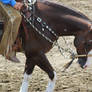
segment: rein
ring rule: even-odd
[[[85,54],[80,55],[76,54],[78,55],[75,54],[74,56],[70,56],[71,60],[73,58],[85,57],[92,57],[92,54],[87,55]]]

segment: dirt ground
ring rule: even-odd
[[[57,74],[57,79],[56,83],[55,90],[54,92],[92,92],[92,67],[89,68],[85,70],[82,70],[76,62],[76,59],[75,61],[71,66],[66,72],[62,72],[63,68],[63,67],[66,63],[70,61],[70,59],[66,58],[63,57],[59,52],[57,48],[58,47],[53,47],[50,52],[46,54],[50,62],[54,68]],[[0,92],[19,92],[19,89],[23,78],[23,74],[25,62],[25,55],[22,53],[17,53],[17,57],[21,60],[21,63],[16,64],[11,62],[12,61],[7,61],[4,57],[0,56],[0,64]],[[46,73],[45,73],[40,69],[37,67],[36,66],[32,76],[32,79],[30,79],[29,88],[29,92],[44,92],[46,88],[47,84],[49,80],[49,79]],[[92,0],[61,0],[55,1],[51,0],[54,2],[60,3],[75,9],[82,12],[87,15],[91,20],[92,18]],[[73,37],[67,37],[64,39],[69,39],[68,42],[68,47],[67,46],[62,38],[62,37],[58,40],[60,45],[60,46],[66,48],[64,49],[68,48],[72,47],[72,48],[75,52],[75,48],[73,46]],[[69,54],[68,53],[64,53],[65,56],[69,56]],[[63,46],[62,44],[63,42]]]

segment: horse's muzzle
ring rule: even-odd
[[[84,69],[85,67],[84,66],[86,63],[87,58],[85,57],[81,57],[83,58],[78,58],[78,62],[81,68]]]

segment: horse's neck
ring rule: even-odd
[[[48,23],[49,26],[52,27],[53,31],[54,29],[56,33],[58,33],[59,36],[64,35],[71,35],[76,34],[74,33],[80,30],[88,30],[90,25],[91,25],[91,23],[89,19],[85,15],[81,13],[71,9],[65,6],[60,5],[54,4],[50,2],[46,3],[47,2],[43,3],[45,2],[38,2],[38,8],[37,6],[39,13],[40,11],[39,16],[43,17],[43,20],[47,22],[45,23]],[[55,5],[55,7],[53,6]]]
[[[54,31],[58,36],[62,36],[63,34],[63,36],[68,35],[74,35],[76,31],[77,32],[79,30],[83,30],[88,29],[88,26],[90,23],[86,21],[88,19],[86,17],[86,20],[85,21],[84,16],[82,19],[82,13],[81,15],[79,14],[78,13],[78,12],[71,10],[66,7],[64,7],[61,5],[62,6],[58,5],[60,6],[56,5],[54,8],[53,5],[50,1],[50,4],[48,4],[49,2],[48,3],[44,2],[42,2],[38,0],[35,8],[35,12],[36,16],[40,17],[45,23],[46,21],[46,23],[50,28],[51,26],[52,31],[53,29]],[[68,12],[65,12],[67,11],[63,9],[67,9]],[[69,13],[71,12],[74,14]],[[22,0],[17,0],[20,1]],[[78,17],[79,16],[81,17]]]
[[[53,8],[51,6],[48,6],[48,4],[46,4],[45,2],[37,2],[37,4],[36,7],[35,7],[36,9],[35,9],[35,12],[37,16],[39,16],[42,19],[42,21],[46,22],[47,26],[50,27],[58,36],[61,36],[61,35],[69,35],[71,33],[67,31],[67,29],[65,29],[64,27],[62,27],[63,23],[61,23],[61,21],[62,20],[59,14],[58,14],[58,12],[56,11],[56,9]],[[66,33],[65,31],[67,31]],[[64,31],[63,30],[64,30]],[[62,32],[62,33],[61,32]],[[63,33],[63,34],[62,34]]]

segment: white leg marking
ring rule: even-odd
[[[54,76],[53,80],[50,80],[47,87],[46,92],[53,92],[54,90],[56,79],[56,72],[54,70]]]
[[[32,76],[25,73],[24,76],[24,78],[19,92],[28,92],[28,87],[29,81],[28,81],[30,76]]]
[[[87,66],[87,67],[92,65],[92,57],[88,57],[87,60],[86,65],[85,63],[84,67]],[[92,49],[88,54],[90,54],[88,55],[92,54]]]

